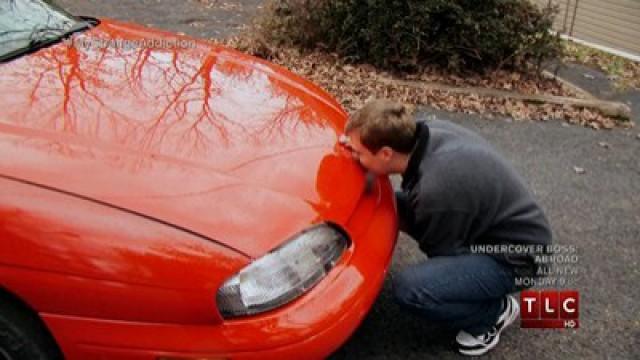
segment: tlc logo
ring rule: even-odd
[[[579,328],[579,295],[578,291],[572,290],[544,290],[540,291],[534,290],[522,291],[520,295],[521,321],[521,328]]]

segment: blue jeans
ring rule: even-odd
[[[475,336],[485,333],[495,325],[498,317],[502,310],[502,299],[508,294],[515,291],[515,274],[509,265],[500,263],[488,255],[476,254],[435,257],[419,264],[408,267],[393,278],[394,296],[400,305],[418,314],[427,320],[442,324],[455,330],[463,330]]]

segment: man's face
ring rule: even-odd
[[[359,134],[357,130],[354,130],[349,133],[342,143],[351,153],[352,157],[365,169],[379,175],[388,175],[388,167],[391,157],[392,151],[389,147],[384,147],[375,153],[373,153],[365,146],[361,143]]]

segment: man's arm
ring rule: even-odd
[[[399,220],[399,230],[410,234],[413,232],[414,222],[415,224],[413,210],[407,194],[401,191],[396,191],[395,194],[396,200],[397,212]]]
[[[469,231],[473,218],[468,212],[460,210],[419,210],[416,214],[416,221],[411,235],[417,240],[421,249],[429,256],[439,256],[456,255],[469,252]]]

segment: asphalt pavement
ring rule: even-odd
[[[562,287],[580,291],[580,328],[571,330],[539,329],[520,329],[517,323],[504,332],[499,346],[484,358],[493,359],[640,359],[640,128],[597,131],[556,121],[538,122],[495,119],[423,109],[440,117],[454,121],[482,134],[507,156],[526,179],[549,217],[557,244],[575,245],[580,261],[572,265],[578,273],[564,278],[569,282]],[[391,280],[394,274],[408,264],[426,260],[409,237],[401,236],[387,281],[373,309],[353,336],[331,359],[441,359],[462,358],[451,351],[449,344],[451,335],[442,329],[419,318],[404,312],[393,302],[391,295]],[[163,0],[57,0],[60,4],[76,14],[107,17],[136,22],[204,38],[227,36],[236,32],[259,10],[260,0],[235,1]],[[604,98],[617,99],[630,103],[638,120],[639,95],[635,92],[621,94],[613,92],[605,76],[586,68],[569,67],[561,75]]]

